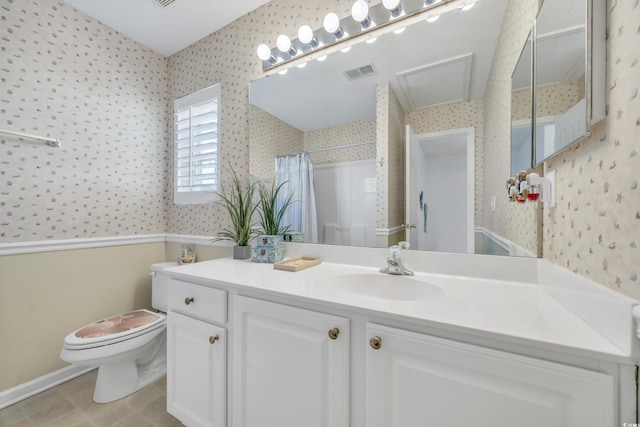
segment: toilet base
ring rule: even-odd
[[[134,361],[125,365],[112,366],[104,365],[99,367],[93,398],[94,402],[99,403],[108,403],[125,397],[141,389],[155,381],[163,377],[166,373],[166,366],[160,367],[154,371],[142,376],[137,373],[139,368]]]

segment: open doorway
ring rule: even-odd
[[[474,235],[475,191],[474,168],[475,154],[474,147],[475,133],[472,127],[417,135],[408,125],[407,130],[407,157],[406,161],[407,179],[406,209],[408,229],[407,236],[412,249],[467,253],[474,253],[475,240]]]

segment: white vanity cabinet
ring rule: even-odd
[[[226,427],[227,385],[226,381],[227,365],[227,333],[224,325],[226,321],[226,292],[222,290],[176,280],[171,280],[169,288],[169,312],[167,316],[167,410],[188,427]]]
[[[233,326],[232,411],[233,426],[253,427],[349,427],[350,370],[349,365],[349,320],[341,317],[242,296],[234,296],[232,322]]]
[[[610,375],[434,337],[389,327],[368,323],[366,327],[366,427],[452,426],[503,427],[515,425],[525,427],[598,427],[614,425],[614,379]]]

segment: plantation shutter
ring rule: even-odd
[[[219,123],[220,83],[175,100],[174,107],[174,144],[175,150],[174,161],[174,204],[193,204],[208,203],[216,200],[219,180]]]

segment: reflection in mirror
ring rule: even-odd
[[[526,42],[521,52],[519,59],[512,75],[511,114],[512,119],[511,132],[511,163],[510,173],[513,178],[522,170],[527,171],[532,167],[532,134],[533,112],[532,98],[533,47],[532,40],[534,32],[530,32]]]
[[[250,83],[250,173],[259,179],[273,179],[275,157],[304,152],[310,152],[315,175],[318,241],[326,243],[387,246],[405,239],[405,126],[410,125],[418,136],[455,129],[475,128],[475,175],[483,176],[483,98],[507,0],[482,0],[469,10],[455,10],[442,15],[435,21],[420,20],[398,33],[390,32],[381,36],[373,43],[359,43],[346,52],[331,53],[324,62],[311,61],[303,68],[291,67],[285,75],[275,73]],[[484,188],[474,188],[476,212],[482,211]],[[430,224],[428,229],[437,229],[439,224]],[[457,198],[458,192],[452,191],[451,198]]]
[[[534,165],[538,165],[544,160],[576,142],[588,136],[589,128],[587,100],[587,88],[590,84],[586,82],[587,60],[587,0],[545,0],[536,19],[535,59],[536,75],[535,101],[536,105],[536,144]]]

